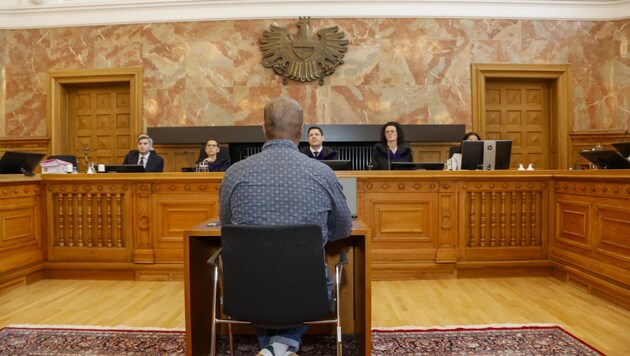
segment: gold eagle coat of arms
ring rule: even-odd
[[[343,57],[347,50],[348,40],[344,38],[345,34],[335,26],[322,29],[316,32],[320,40],[313,40],[309,24],[310,18],[301,16],[298,23],[298,32],[296,38],[292,40],[288,29],[274,24],[270,25],[270,30],[264,32],[259,44],[263,55],[262,65],[267,68],[272,68],[275,73],[283,77],[283,84],[286,84],[288,79],[303,82],[318,80],[321,86],[324,82],[324,77],[333,74],[337,66],[343,63]]]

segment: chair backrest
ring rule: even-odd
[[[66,162],[71,163],[75,168],[77,165],[77,157],[73,155],[52,155],[47,157],[49,158],[47,159],[57,159],[62,160]]]
[[[302,322],[315,320],[330,313],[325,270],[325,256],[320,225],[278,225],[272,226],[226,225],[222,227],[223,301],[223,312],[234,318],[250,321],[255,325],[271,328],[285,326],[298,325]]]
[[[229,161],[230,159],[229,151],[228,147],[220,146],[220,150],[218,154],[217,155],[217,159],[221,160],[224,159]],[[206,143],[203,143],[200,148],[198,158],[196,162],[197,162],[201,161],[207,157],[207,155],[205,151],[206,145]]]

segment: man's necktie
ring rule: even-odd
[[[318,151],[314,151],[313,153],[313,157],[317,157],[319,153]]]
[[[145,157],[143,156],[141,156],[139,164],[143,166],[144,168],[145,166]]]

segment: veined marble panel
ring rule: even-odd
[[[292,96],[303,104],[306,124],[376,124],[394,120],[409,124],[425,123],[472,124],[470,64],[479,63],[571,64],[573,77],[574,130],[630,130],[630,58],[628,52],[630,20],[604,21],[577,21],[494,19],[352,18],[313,18],[310,24],[313,38],[317,39],[317,31],[325,27],[338,26],[350,43],[342,65],[320,85],[316,82],[300,83],[290,81],[286,86],[271,69],[262,67],[259,38],[273,23],[288,28],[292,37],[297,33],[297,19],[233,20],[117,25],[15,30],[0,30],[0,136],[19,137],[46,136],[50,129],[46,127],[46,83],[49,70],[108,68],[139,66],[143,67],[143,118],[147,126],[257,125],[262,122],[262,108],[269,98],[282,94]]]

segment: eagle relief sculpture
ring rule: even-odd
[[[283,77],[283,84],[287,84],[287,79],[304,82],[319,79],[319,84],[323,85],[325,76],[333,74],[337,66],[343,63],[343,58],[347,49],[348,41],[345,37],[344,32],[338,30],[337,26],[325,28],[318,31],[319,40],[313,40],[309,24],[310,17],[299,17],[297,37],[293,41],[287,28],[272,24],[269,31],[265,31],[260,41],[260,46],[263,56],[262,65],[267,68],[272,68],[275,73]]]

